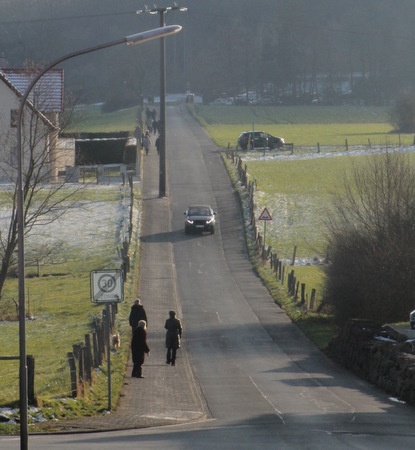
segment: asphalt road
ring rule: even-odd
[[[135,449],[237,449],[409,449],[415,447],[414,409],[393,399],[330,361],[309,342],[278,307],[252,270],[245,251],[241,217],[237,201],[219,154],[202,129],[184,111],[183,107],[168,107],[168,195],[171,207],[171,232],[177,287],[186,339],[186,350],[210,418],[202,422],[130,431],[35,438],[36,448]],[[217,229],[214,235],[185,235],[183,231],[183,215],[188,203],[209,203],[218,212]]]

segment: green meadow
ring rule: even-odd
[[[104,411],[108,406],[106,366],[94,372],[92,388],[86,388],[84,397],[71,400],[70,393],[71,383],[67,353],[72,351],[74,344],[81,344],[91,329],[91,323],[95,317],[102,317],[103,305],[96,304],[91,301],[90,284],[91,271],[106,268],[119,268],[118,252],[120,227],[123,220],[122,213],[112,215],[112,211],[122,211],[123,198],[129,191],[117,186],[98,186],[93,184],[73,193],[78,204],[59,220],[64,222],[67,230],[64,236],[65,241],[56,254],[40,263],[40,277],[36,276],[37,268],[26,264],[26,312],[29,319],[26,323],[26,352],[35,358],[35,392],[42,416],[48,419],[63,419],[95,414]],[[14,299],[17,299],[18,279],[10,277],[6,283],[0,303],[0,339],[2,356],[19,355],[19,327]],[[123,342],[129,339],[128,315],[130,308],[129,299],[135,295],[138,275],[138,239],[136,234],[130,249],[131,269],[125,288],[125,302],[119,305],[117,328]],[[0,361],[0,407],[17,407],[19,395],[18,360]],[[112,381],[112,404],[116,405],[123,382],[129,345],[123,345],[111,355]],[[0,424],[0,433],[14,433],[19,430],[16,426]],[[38,232],[27,238],[27,248],[38,239],[45,243]],[[137,188],[134,209],[136,217],[140,208],[140,193]],[[48,233],[62,239],[62,233],[47,225]],[[133,233],[139,233],[137,227]]]
[[[258,130],[265,131],[273,135],[283,137],[287,143],[294,143],[295,147],[300,146],[315,147],[318,143],[322,146],[344,146],[346,138],[349,146],[364,145],[396,145],[400,142],[404,145],[413,144],[414,136],[411,134],[400,135],[394,132],[393,127],[390,123],[390,108],[383,107],[317,106],[292,107],[286,106],[251,106],[247,107],[237,106],[221,106],[191,105],[190,109],[197,117],[219,147],[226,148],[229,144],[233,149],[236,145],[238,137],[243,131]]]
[[[101,132],[134,131],[137,121],[137,115],[138,107],[133,107],[114,112],[102,113],[102,105],[85,105],[76,109],[73,116],[71,125],[64,131],[73,132],[92,132],[96,133]]]

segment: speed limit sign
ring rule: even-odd
[[[104,270],[102,271],[95,271],[91,272],[91,291],[92,301],[98,303],[104,303],[123,302],[123,278],[121,270]]]

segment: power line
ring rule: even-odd
[[[40,18],[36,19],[16,20],[10,21],[0,21],[0,26],[7,25],[12,25],[34,23],[38,23],[51,22],[71,20],[83,19],[96,18],[117,16],[130,15],[136,15],[136,11],[127,11],[125,12],[118,12],[97,14],[72,16],[60,17]]]

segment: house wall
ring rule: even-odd
[[[17,157],[15,150],[17,135],[17,127],[11,127],[11,111],[17,111],[19,106],[19,100],[16,94],[5,84],[0,81],[0,182],[8,182],[15,178],[16,172],[11,169],[10,164],[15,167],[17,163]],[[17,122],[17,112],[15,115]]]
[[[8,85],[0,80],[0,183],[15,181],[16,177],[17,157],[16,151],[17,131],[17,118],[20,100],[16,92],[11,89]],[[36,150],[40,152],[49,151],[49,142],[53,143],[55,140],[50,138],[52,128],[43,120],[39,117],[39,130],[37,133],[37,141]],[[30,117],[36,113],[28,107],[24,110],[24,123],[22,131],[22,143],[24,149],[25,147],[25,141],[24,136],[29,136]],[[24,167],[28,164],[24,157],[23,165]],[[49,166],[44,168],[49,171]]]

